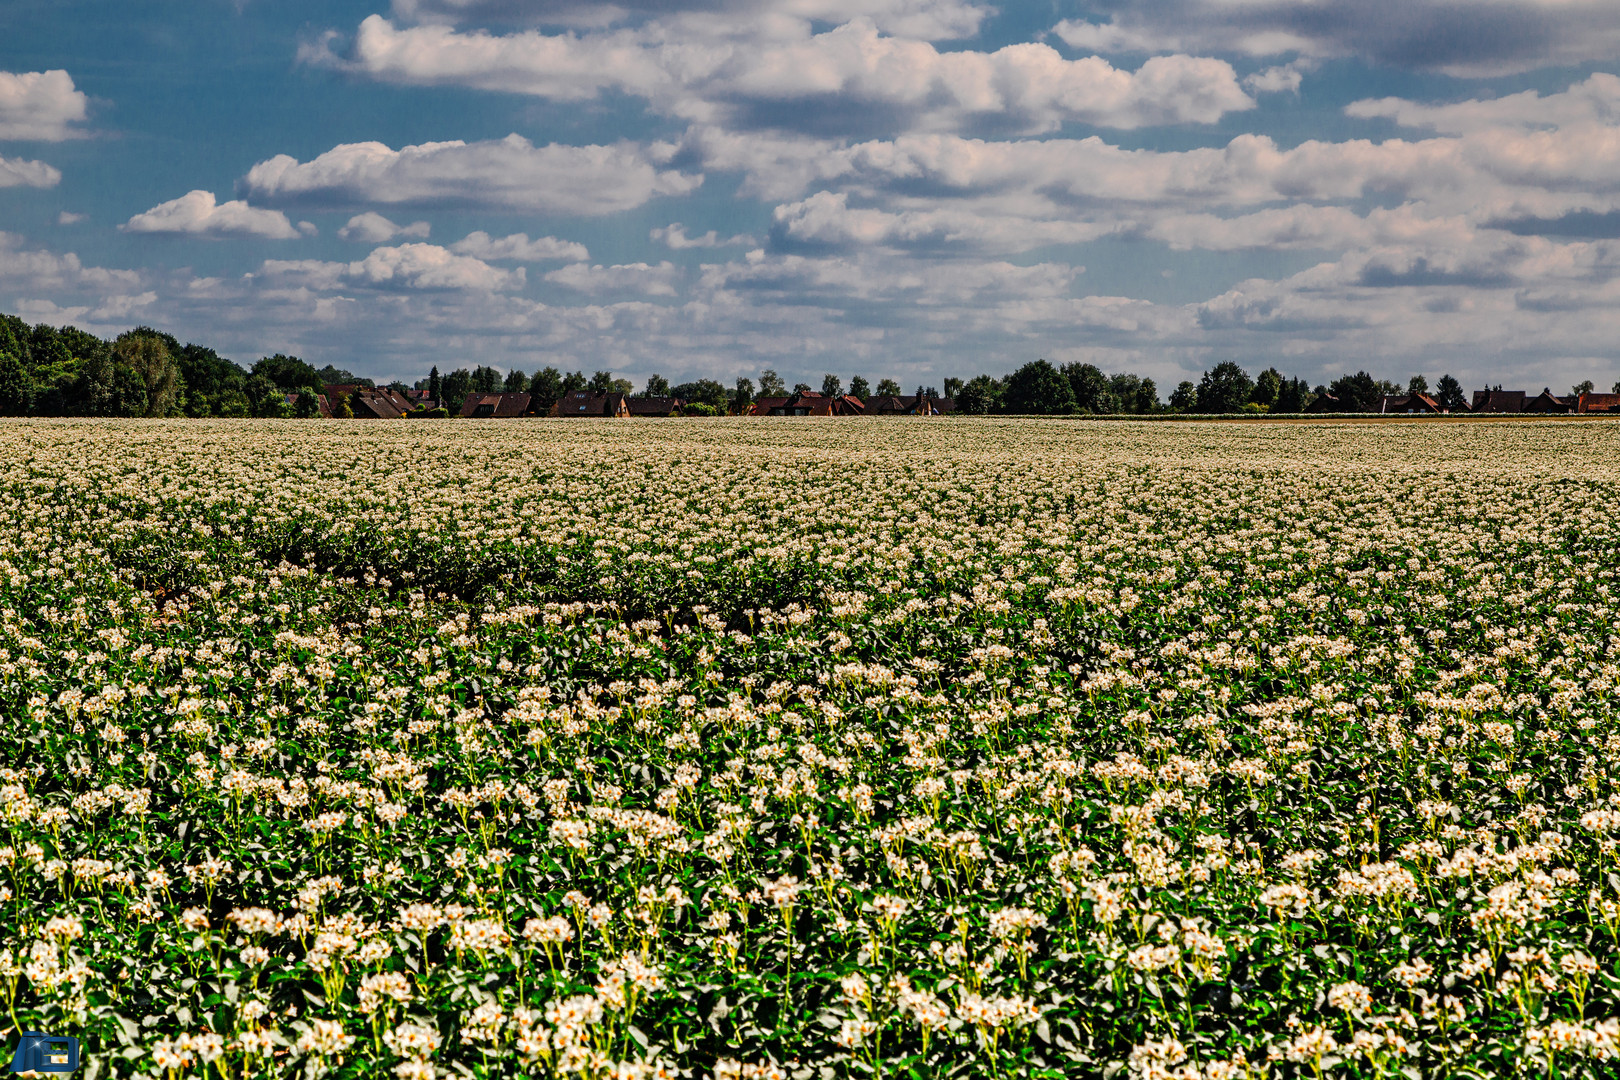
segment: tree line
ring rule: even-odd
[[[244,367],[205,346],[187,343],[149,327],[138,327],[107,341],[71,326],[30,325],[15,316],[0,314],[0,415],[144,417],[290,417],[318,415],[318,397],[328,385],[374,386],[373,381],[330,365],[319,369],[296,357],[278,353]],[[954,399],[957,411],[972,414],[1298,413],[1324,394],[1334,397],[1336,411],[1375,411],[1383,395],[1430,394],[1441,407],[1456,410],[1469,402],[1459,381],[1447,373],[1431,389],[1424,375],[1413,375],[1405,386],[1360,371],[1314,387],[1271,366],[1252,378],[1239,364],[1224,361],[1203,373],[1199,382],[1182,381],[1162,403],[1153,379],[1128,373],[1108,375],[1092,363],[1053,364],[1041,358],[1001,377],[945,378],[943,395],[935,386],[916,386],[916,396]],[[454,415],[472,393],[519,392],[531,394],[531,412],[544,414],[560,398],[573,391],[678,399],[689,415],[742,414],[760,398],[780,398],[814,389],[801,381],[790,388],[776,370],[764,369],[757,381],[741,376],[729,387],[709,377],[675,384],[653,373],[640,388],[608,371],[566,373],[551,365],[532,374],[482,365],[441,373],[436,366],[412,387],[398,380],[388,385],[397,390],[422,389],[436,406],[428,415]],[[907,393],[895,379],[852,376],[846,386],[840,375],[827,373],[818,390],[824,396],[884,397]],[[330,402],[337,415],[349,414],[347,401]],[[1572,388],[1574,396],[1594,389],[1590,380]]]

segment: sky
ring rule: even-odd
[[[1162,392],[1226,359],[1324,383],[1348,371],[1560,392],[1587,378],[1606,391],[1620,374],[1620,5],[1610,0],[779,0],[128,0],[5,0],[0,36],[0,311],[109,336],[144,323],[247,363],[280,351],[380,379],[420,379],[430,366],[608,371],[631,380],[756,377],[765,367],[818,386],[824,373],[938,385],[946,376],[1000,375],[1038,357],[1153,377]]]

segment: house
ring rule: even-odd
[[[594,393],[586,390],[568,392],[553,405],[548,415],[560,417],[624,417],[630,415],[626,395],[617,393],[609,394]]]
[[[1408,395],[1386,395],[1381,398],[1381,403],[1378,411],[1382,415],[1436,415],[1448,412],[1435,399],[1425,394],[1412,394]]]
[[[1549,388],[1544,388],[1540,395],[1524,403],[1522,411],[1526,413],[1547,414],[1567,414],[1574,411],[1574,403],[1567,398],[1552,395]]]
[[[359,387],[349,395],[349,403],[356,419],[397,419],[412,411],[413,406],[404,396],[393,390]]]
[[[528,393],[513,392],[509,393],[472,393],[467,396],[457,416],[463,418],[512,418],[522,416],[528,411],[531,397]]]
[[[773,413],[772,409],[779,409],[785,405],[789,397],[774,397],[760,397],[755,399],[747,415],[758,416],[781,415],[781,413]]]
[[[1317,414],[1336,413],[1346,411],[1345,404],[1337,396],[1325,393],[1317,396],[1307,405],[1303,411],[1308,414]]]
[[[1620,413],[1620,393],[1585,393],[1578,396],[1575,408],[1576,413]]]
[[[865,412],[869,415],[905,415],[909,413],[911,408],[906,398],[892,395],[868,398]],[[910,400],[914,403],[914,398]]]
[[[630,397],[625,403],[630,417],[666,417],[679,414],[687,402],[680,398],[664,396],[662,397]]]
[[[1524,411],[1526,396],[1525,391],[1505,391],[1498,388],[1473,392],[1472,411],[1476,413],[1520,413]]]

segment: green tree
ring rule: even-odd
[[[1194,411],[1197,407],[1197,399],[1198,389],[1194,382],[1183,380],[1171,394],[1169,400],[1169,407],[1179,412],[1187,412]]]
[[[504,378],[502,386],[503,391],[509,393],[523,393],[529,391],[530,379],[526,373],[518,369],[512,369],[507,372]]]
[[[284,391],[295,391],[307,386],[322,384],[319,374],[312,366],[298,358],[277,353],[273,356],[263,358],[252,366],[251,374],[265,376]]]
[[[313,418],[319,415],[319,405],[316,391],[312,387],[300,391],[294,406],[294,416],[301,419]]]
[[[791,392],[795,395],[810,392],[813,388],[807,383],[799,382],[794,385]]]
[[[255,373],[249,377],[243,389],[253,416],[264,418],[280,417],[285,411],[284,391],[267,374]]]
[[[372,379],[356,375],[348,370],[339,368],[334,365],[328,364],[317,371],[320,386],[353,384],[372,388],[375,384]]]
[[[851,378],[849,389],[849,394],[864,401],[871,395],[871,386],[869,382],[864,376],[856,375]]]
[[[1304,379],[1298,378],[1284,380],[1272,411],[1280,413],[1302,413],[1314,397]]]
[[[457,414],[468,395],[473,391],[472,372],[465,368],[458,368],[443,378],[442,387],[443,399],[439,403],[453,415]]]
[[[784,380],[774,369],[765,369],[760,375],[759,396],[773,398],[786,396],[787,392]]]
[[[1407,389],[1407,394],[1412,396],[1429,394],[1429,386],[1426,377],[1421,374],[1416,374],[1410,378]]]
[[[843,396],[843,384],[841,378],[834,374],[828,373],[824,375],[821,391],[824,396],[831,398]]]
[[[431,368],[428,383],[428,396],[437,406],[442,404],[441,398],[443,390],[442,379],[438,369],[435,365]]]
[[[964,382],[961,378],[955,377],[946,377],[943,382],[944,390],[944,397],[951,399],[955,399],[960,392]]]
[[[563,377],[562,388],[564,393],[570,393],[575,391],[587,389],[588,382],[582,372],[572,372]]]
[[[876,395],[880,397],[889,396],[901,396],[902,390],[898,382],[891,378],[885,378],[880,380],[875,391]]]
[[[752,380],[746,377],[738,377],[732,395],[732,411],[739,415],[745,412],[751,407],[754,400],[754,386]]]
[[[1577,398],[1584,394],[1594,393],[1595,385],[1592,380],[1585,380],[1571,387],[1571,395]]]
[[[153,332],[129,331],[115,340],[111,355],[115,366],[132,370],[140,378],[144,392],[144,403],[141,415],[149,417],[167,417],[177,405],[181,389],[179,366],[165,338]]]
[[[473,370],[471,376],[471,390],[480,393],[494,393],[500,388],[502,379],[500,373],[495,368],[485,365],[478,365]]]
[[[1341,412],[1370,412],[1375,411],[1386,389],[1367,372],[1361,371],[1353,375],[1346,374],[1329,385],[1329,393],[1339,399]]]
[[[650,398],[655,397],[670,397],[670,383],[666,377],[656,373],[649,376],[642,396]]]
[[[1464,408],[1467,404],[1467,399],[1460,382],[1448,373],[1441,376],[1436,385],[1436,401],[1443,408],[1449,410],[1458,410]]]
[[[1001,385],[999,381],[987,375],[982,374],[967,381],[956,394],[956,404],[958,411],[973,415],[983,415],[1000,411],[1001,405]]]
[[[1003,401],[1004,407],[1009,413],[1041,415],[1074,413],[1077,409],[1072,382],[1066,375],[1043,358],[1023,365],[1009,376],[1004,384]]]
[[[1070,363],[1060,369],[1070,384],[1072,397],[1077,411],[1095,414],[1115,412],[1111,399],[1108,377],[1095,365],[1087,363]]]
[[[672,388],[672,395],[690,403],[700,403],[720,413],[725,411],[730,398],[725,387],[714,379],[700,379],[678,385]]]
[[[1269,410],[1275,410],[1285,377],[1276,367],[1268,367],[1257,376],[1249,398],[1251,402],[1266,406]]]
[[[550,407],[563,395],[563,376],[555,366],[548,366],[535,373],[530,382],[531,411],[536,413],[549,411]]]
[[[222,412],[220,402],[228,392],[241,390],[247,381],[248,373],[235,363],[218,355],[212,348],[187,343],[175,356],[184,390],[183,412],[192,416],[205,416]]]
[[[1197,389],[1197,399],[1196,412],[1214,414],[1239,412],[1250,399],[1252,384],[1246,372],[1234,362],[1228,361],[1219,364],[1204,374]]]
[[[22,361],[11,351],[0,352],[0,416],[26,416],[32,411],[35,393],[33,381]]]
[[[591,392],[597,394],[612,393],[614,380],[611,371],[595,371],[586,387]]]

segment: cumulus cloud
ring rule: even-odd
[[[546,145],[539,148],[515,133],[504,139],[470,143],[459,140],[406,146],[397,151],[377,142],[342,144],[305,163],[283,154],[253,166],[241,184],[250,198],[265,202],[328,205],[376,204],[419,207],[474,207],[573,215],[600,215],[631,209],[657,197],[690,193],[701,185],[703,177],[661,167],[658,147],[647,148],[628,143],[587,146]]]
[[[960,39],[975,36],[992,6],[956,0],[621,0],[604,4],[598,0],[394,0],[393,11],[404,20],[433,22],[494,22],[604,27],[652,15],[687,25],[735,28],[738,23],[783,24],[812,20],[825,23],[841,23],[864,15],[886,32],[930,40]]]
[[[582,293],[631,292],[649,296],[674,296],[682,275],[681,269],[666,261],[655,265],[642,262],[609,266],[580,263],[557,269],[546,274],[545,280]]]
[[[559,260],[582,261],[589,259],[589,252],[585,245],[552,237],[540,237],[532,240],[524,232],[493,239],[486,231],[476,231],[451,246],[453,252],[486,260],[528,262]]]
[[[31,160],[10,158],[0,155],[0,188],[15,187],[24,187],[47,188],[56,186],[61,181],[61,174],[59,170],[43,162]]]
[[[69,226],[81,223],[89,219],[87,214],[65,211],[61,211],[58,216],[57,221],[58,225],[63,226]]]
[[[127,232],[215,237],[249,237],[269,239],[293,239],[313,231],[314,227],[303,223],[296,228],[283,212],[252,207],[240,199],[218,204],[214,195],[204,190],[193,191],[134,216],[121,228]]]
[[[675,222],[668,226],[655,228],[649,231],[649,240],[660,243],[673,250],[710,249],[734,246],[754,246],[757,242],[754,237],[742,233],[723,240],[713,228],[700,236],[689,236],[681,223]]]
[[[1069,121],[1123,129],[1170,123],[1212,123],[1228,113],[1254,107],[1229,64],[1222,60],[1182,55],[1151,57],[1135,71],[1120,70],[1098,56],[1067,60],[1046,43],[1022,42],[989,53],[970,50],[940,51],[928,41],[887,36],[866,16],[814,35],[807,27],[764,41],[711,36],[689,39],[663,25],[582,35],[571,34],[462,32],[440,25],[401,27],[372,15],[359,28],[349,66],[376,79],[420,85],[450,85],[527,94],[560,101],[586,100],[610,89],[646,98],[654,108],[680,117],[736,127],[857,131],[866,128],[953,130],[965,124],[991,124],[1029,132],[1050,131]]]
[[[1533,90],[1491,99],[1479,99],[1440,105],[1426,104],[1399,98],[1368,99],[1355,102],[1345,108],[1346,114],[1358,118],[1387,118],[1402,126],[1459,135],[1500,127],[1534,130],[1599,127],[1612,128],[1620,124],[1620,77],[1606,73],[1597,73],[1565,90],[1544,95]]]
[[[421,221],[402,226],[379,214],[369,211],[353,216],[338,232],[339,238],[347,241],[377,244],[385,243],[398,237],[413,239],[426,239],[432,230],[429,222]]]
[[[377,248],[364,259],[347,263],[312,260],[266,260],[259,273],[269,279],[317,290],[332,290],[343,287],[362,287],[386,290],[461,290],[496,292],[519,287],[525,282],[525,269],[501,270],[472,257],[458,255],[436,245],[415,243]]]
[[[69,73],[64,70],[51,71],[15,73],[0,71],[0,139],[58,141],[78,136],[81,132],[74,126],[86,118],[88,97],[76,88]]]
[[[1000,252],[1019,251],[1047,245],[1086,242],[1119,229],[1114,224],[1056,219],[1044,212],[1018,213],[995,203],[975,202],[895,211],[849,207],[847,194],[822,191],[802,201],[776,207],[771,238],[776,248],[843,248],[863,246],[921,249],[977,249]]]
[[[1362,0],[1352,3],[1325,3],[1315,0],[1109,0],[1103,6],[1112,11],[1110,22],[1094,25],[1070,20],[1054,29],[1070,46],[1107,51],[1175,52],[1195,42],[1202,51],[1271,56],[1293,52],[1311,58],[1355,57],[1374,64],[1471,76],[1528,71],[1539,67],[1612,59],[1620,49],[1620,9],[1608,0]]]

